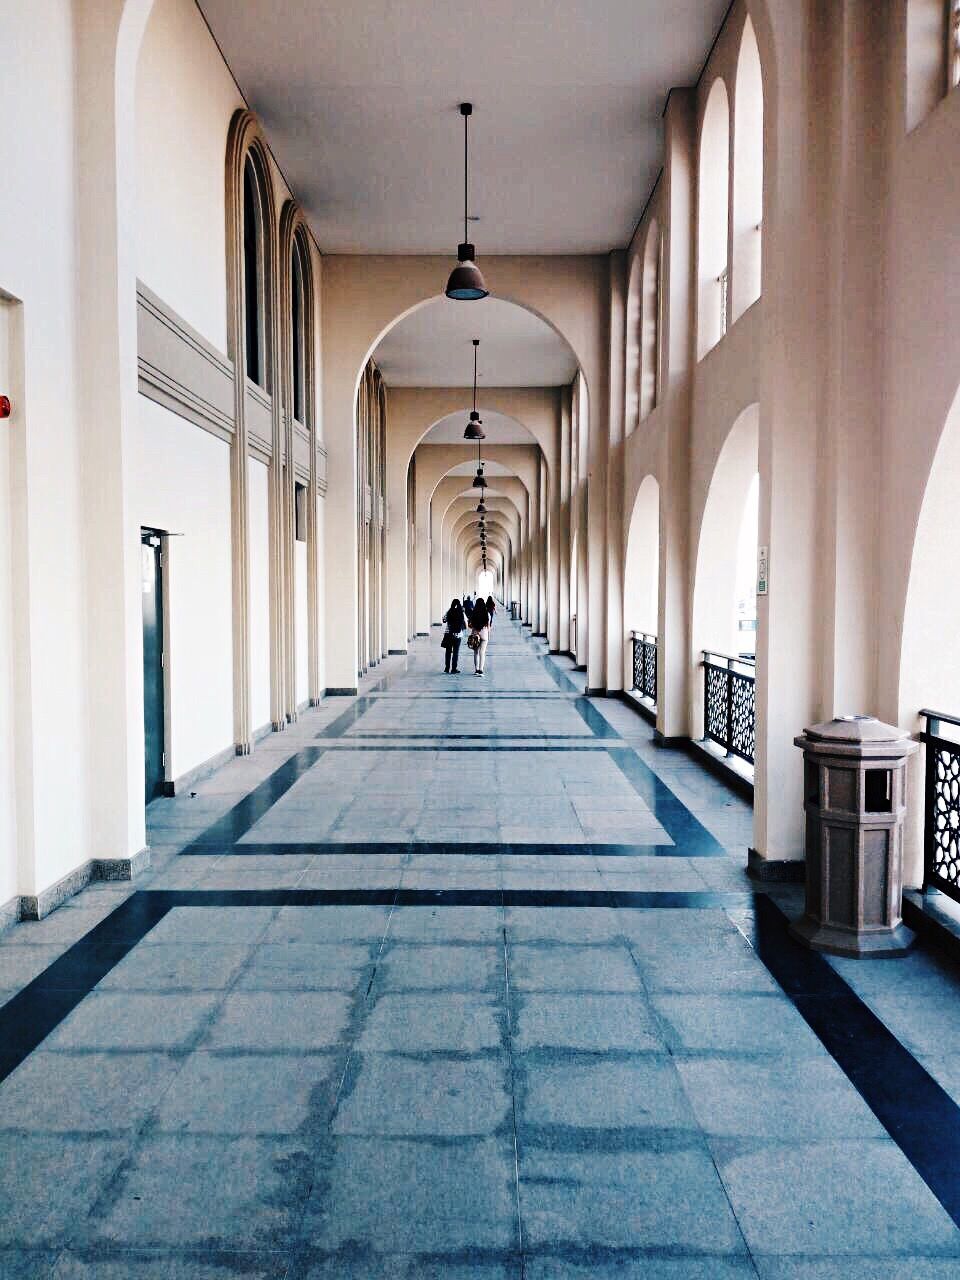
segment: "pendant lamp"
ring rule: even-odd
[[[470,441],[479,441],[485,438],[485,434],[482,428],[482,421],[477,410],[477,363],[479,339],[473,339],[474,355],[473,394],[473,408],[469,416],[469,421],[464,433],[464,439]]]
[[[458,264],[451,273],[445,289],[446,296],[454,300],[478,300],[488,296],[489,291],[486,286],[482,275],[475,262],[475,246],[468,241],[468,120],[473,110],[472,103],[461,103],[459,109],[464,121],[464,240],[458,247]]]
[[[482,496],[480,502],[475,511],[479,514],[485,514],[487,510],[483,501]]]

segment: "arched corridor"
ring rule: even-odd
[[[217,0],[14,0],[1,14],[0,143],[6,161],[0,215],[0,1278],[42,1280],[330,1280],[741,1280],[936,1280],[960,1272],[960,976],[960,658],[957,654],[960,292],[956,289],[960,8],[940,1],[555,0],[546,16],[521,3]]]

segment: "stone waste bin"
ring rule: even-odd
[[[804,751],[804,795],[806,819],[806,913],[791,926],[791,933],[810,948],[839,955],[857,957],[903,955],[913,943],[914,935],[901,921],[902,857],[907,759],[918,746],[898,729],[869,716],[845,716],[806,729],[794,742]]]

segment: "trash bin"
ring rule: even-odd
[[[519,618],[519,602],[515,601],[511,601],[511,619],[516,622]]]
[[[898,729],[869,716],[844,716],[806,729],[794,742],[804,751],[804,795],[806,819],[806,903],[804,915],[791,925],[791,933],[808,947],[838,955],[856,957],[901,955],[912,945],[915,936],[901,921],[903,831],[905,815],[906,762],[918,746]]]

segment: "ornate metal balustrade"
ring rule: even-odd
[[[755,660],[703,651],[704,686],[704,736],[724,749],[728,755],[735,755],[753,765],[755,748]]]
[[[632,632],[633,660],[633,689],[644,697],[649,698],[655,706],[657,702],[658,670],[657,637],[646,633]]]
[[[941,736],[941,722],[960,727],[960,718],[929,710],[924,710],[919,713],[926,720],[926,729],[921,735],[925,751],[924,887],[935,887],[960,902],[960,742]]]

